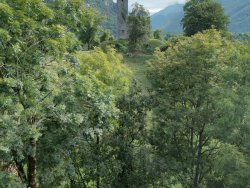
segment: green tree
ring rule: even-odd
[[[116,36],[117,32],[116,23],[117,23],[116,2],[115,2],[112,0],[104,0],[106,1],[100,0],[94,0],[96,1],[90,0],[84,0],[85,4],[88,5],[89,5],[89,7],[94,9],[98,11],[98,13],[99,11],[101,16],[107,16],[107,18],[101,25],[104,30],[108,29],[110,30],[112,35]]]
[[[53,20],[50,21],[53,22],[51,23],[64,25],[68,31],[72,32],[73,31],[79,39],[82,42],[88,45],[88,50],[93,48],[95,46],[99,46],[100,42],[98,35],[102,28],[100,25],[105,19],[105,16],[100,17],[98,12],[96,10],[87,8],[84,2],[80,0],[66,0],[68,1],[60,0],[55,0],[54,2],[50,4],[51,9],[55,12],[55,16]],[[77,48],[80,49],[80,47]]]
[[[154,32],[154,39],[162,40],[162,30],[158,29],[157,28]]]
[[[1,32],[0,56],[1,68],[0,72],[1,76],[1,125],[3,126],[1,131],[5,132],[5,142],[2,142],[3,146],[8,149],[9,158],[6,162],[14,161],[17,167],[17,170],[23,183],[32,188],[37,187],[36,178],[36,156],[37,142],[41,135],[42,124],[47,117],[47,103],[53,104],[53,91],[59,89],[61,84],[58,81],[59,74],[56,69],[51,69],[51,62],[55,59],[59,59],[64,57],[65,52],[74,50],[78,42],[74,34],[66,31],[65,27],[59,25],[47,24],[54,16],[53,11],[42,1],[28,0],[30,1],[1,1],[0,11],[2,16],[0,34]],[[27,178],[24,172],[24,164],[27,164]],[[55,57],[48,62],[47,56]],[[7,104],[5,101],[9,101]]]
[[[61,127],[64,123],[51,122],[50,131],[44,137],[42,147],[44,147],[43,152],[50,156],[53,160],[53,166],[50,159],[43,163],[44,168],[42,172],[41,180],[43,187],[52,187],[68,180],[72,185],[79,183],[83,187],[90,187],[93,182],[98,187],[102,186],[104,177],[109,169],[109,167],[106,163],[105,152],[105,146],[103,142],[103,135],[112,134],[112,130],[117,124],[118,112],[115,106],[115,95],[121,94],[128,90],[129,80],[124,75],[131,74],[129,70],[124,67],[121,63],[122,55],[117,55],[114,49],[108,48],[106,53],[102,52],[99,48],[95,48],[91,54],[78,52],[74,57],[75,60],[71,62],[76,67],[74,72],[78,74],[77,78],[68,78],[66,85],[70,85],[71,89],[65,87],[58,100],[64,100],[69,101],[68,106],[75,106],[70,113],[75,113],[85,106],[85,112],[82,112],[87,119],[87,121],[74,128],[61,130]],[[55,145],[46,145],[46,140],[54,139]],[[50,169],[53,173],[48,173],[46,169]],[[66,107],[68,102],[64,102]],[[71,154],[67,155],[68,150]]]
[[[0,31],[0,111],[0,133],[1,137],[0,160],[6,164],[14,164],[18,173],[22,184],[27,187],[36,188],[38,179],[40,187],[58,187],[65,181],[65,177],[74,177],[74,167],[67,155],[67,151],[75,152],[76,146],[82,143],[78,134],[100,135],[103,129],[112,129],[118,114],[114,101],[114,92],[112,88],[112,83],[120,83],[119,87],[126,85],[121,82],[129,82],[121,76],[117,80],[108,79],[103,70],[99,68],[95,77],[87,68],[91,67],[79,68],[81,64],[78,55],[73,53],[81,45],[72,29],[78,29],[77,24],[71,27],[66,24],[74,24],[66,21],[60,24],[56,17],[59,13],[52,10],[41,0],[21,1],[0,1],[1,26]],[[18,179],[0,177],[6,186],[18,187]],[[109,70],[118,68],[113,50],[108,57],[113,67],[109,66]],[[101,78],[101,74],[110,86],[105,87],[97,77]],[[103,58],[97,63],[103,65]],[[118,70],[122,75],[124,70]],[[114,72],[112,76],[116,75],[120,75]],[[65,3],[74,1],[62,1]]]
[[[227,27],[229,24],[229,16],[225,15],[224,10],[221,5],[220,3],[215,2],[211,0],[190,0],[185,4],[184,9],[184,18],[181,20],[181,24],[183,28],[185,36],[191,36],[197,33],[207,29],[211,29],[213,24],[214,25],[216,29],[223,31],[227,31]]]
[[[113,41],[117,39],[112,35],[112,36],[109,37],[109,41]]]
[[[173,37],[175,37],[170,33],[168,33],[166,34],[164,39],[167,41],[171,39]]]
[[[154,33],[152,32],[150,32],[150,39],[154,39]]]
[[[131,12],[129,14],[127,18],[127,24],[128,28],[129,40],[130,49],[132,52],[141,50],[140,49],[140,45],[147,42],[149,39],[150,32],[151,26],[150,22],[149,11],[145,10],[143,6],[143,5],[137,3],[133,4],[133,8]]]
[[[247,106],[248,102],[244,100],[239,104],[237,91],[232,89],[232,83],[234,86],[235,78],[234,73],[238,74],[242,71],[235,73],[236,69],[241,63],[236,66],[232,53],[236,51],[231,42],[222,37],[220,32],[213,29],[207,30],[181,41],[174,46],[170,46],[166,52],[156,52],[154,59],[149,62],[149,75],[151,73],[157,100],[155,113],[156,117],[157,126],[152,133],[150,140],[152,145],[154,145],[159,156],[165,156],[168,169],[173,169],[169,172],[166,168],[165,172],[169,173],[174,176],[174,180],[170,179],[169,181],[176,181],[180,183],[185,187],[189,187],[196,188],[209,185],[208,179],[218,180],[216,174],[211,176],[211,172],[216,171],[218,163],[214,159],[224,158],[223,164],[228,158],[223,154],[218,155],[221,145],[221,141],[232,140],[232,134],[241,127],[248,128],[238,120],[247,117],[245,105]],[[237,187],[242,187],[249,185],[248,178],[250,173],[245,173],[244,182],[238,182]],[[220,173],[225,172],[226,176],[230,176],[234,173],[226,169],[221,169]],[[240,82],[236,82],[242,90],[248,88]],[[239,153],[239,160],[246,160],[243,153]],[[239,169],[236,163],[232,163],[231,170],[235,168]],[[249,168],[247,161],[242,163],[248,170]],[[231,179],[227,179],[224,185],[230,184]],[[228,64],[234,65],[237,67],[227,68]],[[224,77],[228,77],[232,77],[229,83]],[[249,96],[248,92],[244,94],[244,98]],[[242,171],[237,178],[241,178]]]
[[[56,24],[64,25],[68,31],[75,32],[77,36],[81,30],[85,28],[85,24],[88,15],[88,19],[92,19],[94,18],[94,14],[91,10],[87,8],[84,2],[80,0],[54,0],[53,3],[50,3],[49,6],[53,11],[55,16],[54,17],[54,18],[50,20],[51,23]]]
[[[102,29],[103,28],[99,25],[107,18],[104,16],[98,16],[99,14],[100,13],[93,9],[91,9],[93,15],[89,15],[88,14],[87,19],[84,25],[84,29],[83,27],[79,32],[79,38],[82,42],[87,44],[88,46],[88,50],[90,50],[94,42],[96,41],[97,37],[97,36]]]
[[[180,36],[176,37],[171,37],[165,44],[160,46],[159,49],[160,47],[161,52],[163,52],[167,51],[168,48],[172,46],[175,46],[180,42],[186,39],[187,38],[183,36]]]
[[[102,181],[105,188],[106,187],[118,187],[125,188],[129,187],[133,188],[140,187],[147,187],[147,168],[149,167],[149,163],[150,159],[149,154],[150,149],[147,145],[145,147],[144,136],[146,133],[146,125],[147,127],[146,119],[148,111],[151,109],[152,100],[152,96],[143,94],[141,89],[137,82],[133,82],[131,86],[129,91],[120,95],[119,96],[116,101],[116,106],[120,111],[119,119],[118,120],[117,125],[112,133],[104,135],[103,139],[103,143],[104,147],[102,152],[106,154],[105,159],[106,157],[106,174]]]
[[[110,30],[105,30],[101,36],[100,37],[100,42],[109,41],[110,37]]]

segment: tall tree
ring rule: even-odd
[[[59,95],[57,95],[56,100],[60,105],[64,107],[68,115],[72,114],[76,120],[84,116],[82,123],[73,125],[68,128],[68,122],[62,122],[60,119],[47,122],[48,130],[41,138],[38,150],[39,172],[41,175],[39,177],[41,187],[56,187],[64,183],[75,185],[79,184],[83,187],[92,187],[93,183],[99,186],[103,186],[103,181],[105,174],[109,168],[105,161],[106,159],[105,148],[103,140],[104,134],[110,135],[117,123],[118,111],[115,105],[115,95],[120,94],[128,90],[129,80],[124,76],[131,73],[121,62],[122,56],[116,54],[114,49],[108,47],[107,53],[102,52],[99,48],[94,49],[91,54],[80,52],[73,56],[71,63],[75,68],[72,70],[68,68],[66,72],[70,74],[71,70],[73,75],[68,77]],[[47,144],[49,140],[52,144]]]
[[[118,120],[118,124],[113,133],[111,133],[111,139],[109,135],[105,139],[106,145],[112,148],[108,154],[107,158],[114,159],[113,161],[109,160],[113,167],[109,170],[107,178],[103,180],[109,182],[111,187],[131,188],[142,187],[148,187],[147,174],[148,170],[146,170],[149,165],[149,156],[148,147],[144,145],[146,143],[143,141],[146,130],[146,121],[147,113],[151,108],[152,101],[152,96],[143,94],[141,89],[135,81],[131,86],[129,91],[124,94],[120,95],[116,101],[116,106],[120,111],[120,115]]]
[[[153,75],[155,89],[157,100],[155,113],[158,124],[151,138],[151,143],[156,147],[156,151],[162,156],[166,155],[166,159],[173,162],[168,164],[168,168],[172,169],[173,176],[185,187],[198,188],[209,184],[208,181],[209,177],[216,181],[217,176],[210,176],[210,172],[217,168],[213,159],[218,158],[218,152],[220,149],[222,138],[230,139],[224,135],[235,134],[236,130],[244,125],[235,123],[246,116],[243,109],[243,105],[238,105],[242,108],[238,113],[232,109],[236,109],[238,96],[233,89],[229,90],[224,86],[231,85],[222,78],[229,74],[222,74],[226,70],[232,70],[231,68],[227,69],[227,64],[230,64],[231,59],[229,53],[235,50],[230,42],[221,36],[221,33],[212,28],[195,35],[179,42],[174,46],[170,46],[165,53],[159,52],[155,53],[155,59],[150,61],[149,66],[149,73]],[[250,183],[246,180],[249,175],[247,172],[244,178],[244,183],[239,182],[237,187],[243,187]],[[233,113],[235,118],[231,119],[228,113]],[[228,121],[234,122],[228,128]],[[223,133],[224,136],[219,137],[218,133]],[[246,159],[242,154],[242,161]],[[245,97],[250,95],[246,93]],[[228,110],[232,104],[231,110]],[[243,165],[248,163],[244,161]],[[247,170],[250,167],[246,165]],[[225,156],[221,157],[225,159]]]
[[[151,27],[150,20],[150,15],[149,11],[144,9],[143,5],[141,5],[137,3],[136,3],[132,5],[133,7],[132,11],[129,14],[127,18],[127,22],[129,38],[130,50],[134,52],[135,51],[139,51],[140,49],[140,45],[148,41],[150,36],[150,31]]]
[[[50,22],[54,24],[57,24],[64,25],[67,30],[75,33],[78,35],[80,31],[80,30],[84,29],[86,20],[87,22],[87,16],[89,20],[94,18],[94,14],[91,10],[87,8],[84,2],[80,0],[53,0],[53,3],[50,3],[49,6],[53,11],[55,16],[54,17]]]
[[[158,29],[156,29],[153,34],[154,34],[154,39],[162,40],[162,30]]]
[[[101,36],[100,37],[100,42],[108,41],[110,38],[110,30],[105,30]]]
[[[70,151],[76,144],[78,140],[77,133],[82,133],[80,130],[90,133],[100,132],[102,128],[112,127],[112,123],[117,115],[117,111],[113,103],[114,98],[110,89],[101,89],[102,83],[86,69],[87,75],[83,75],[79,70],[79,62],[77,55],[71,54],[81,45],[75,34],[77,32],[79,23],[70,16],[70,12],[65,13],[55,12],[41,0],[3,1],[0,2],[0,13],[1,17],[0,24],[0,93],[0,121],[1,149],[1,162],[5,162],[5,164],[13,164],[17,171],[23,186],[37,188],[37,171],[40,185],[46,187],[58,187],[66,176],[62,175],[62,171],[73,166],[62,160],[67,154],[66,150]],[[72,6],[80,1],[68,0],[70,1],[57,1],[54,3],[66,3],[61,5]],[[88,125],[90,120],[100,127],[96,129]],[[65,19],[61,20],[56,17],[60,13]],[[72,170],[69,170],[70,177],[74,176]],[[6,182],[6,185],[12,186],[12,182]],[[84,19],[84,13],[78,17]],[[53,172],[53,165],[57,165]],[[68,141],[63,143],[62,138]],[[89,113],[91,108],[93,113]],[[82,8],[77,6],[73,8]],[[117,82],[122,78],[120,77]]]
[[[229,16],[225,15],[224,10],[221,5],[220,3],[215,2],[212,0],[189,0],[185,5],[183,9],[184,11],[184,17],[181,21],[181,24],[183,28],[185,36],[191,36],[197,33],[207,29],[211,29],[213,24],[214,25],[216,29],[223,31],[227,31],[227,27],[229,24]]]
[[[84,28],[81,29],[79,33],[79,38],[83,43],[87,43],[88,47],[88,50],[90,50],[92,45],[97,37],[97,36],[102,29],[103,28],[99,25],[106,19],[106,16],[99,16],[99,12],[95,11],[97,10],[92,9],[92,11],[94,15],[89,15],[88,14],[87,19],[84,25]]]
[[[57,79],[58,78],[57,71],[51,69],[51,62],[47,62],[47,54],[56,58],[64,57],[64,53],[68,50],[73,50],[77,41],[73,34],[66,31],[64,27],[59,25],[53,25],[47,24],[54,16],[53,11],[42,1],[28,0],[30,1],[3,1],[0,3],[1,7],[0,11],[2,16],[1,23],[2,28],[0,29],[1,37],[1,66],[0,70],[1,78],[1,123],[3,127],[2,131],[6,134],[8,132],[13,136],[4,138],[9,141],[4,143],[13,157],[11,158],[15,163],[22,182],[32,188],[37,188],[36,175],[36,159],[37,141],[41,135],[40,131],[42,127],[41,125],[47,116],[47,103],[53,104],[53,91],[60,86]],[[28,165],[27,178],[24,172],[24,163]],[[3,101],[10,101],[7,103]]]

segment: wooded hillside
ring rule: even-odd
[[[116,15],[116,3],[113,2],[113,0],[84,0],[85,4],[89,4],[91,8],[93,8],[99,11],[101,16],[106,15],[107,17],[107,18],[102,25],[102,26],[104,30],[108,29],[111,31],[111,35],[117,36],[116,35],[116,22],[117,24]]]

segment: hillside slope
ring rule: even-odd
[[[183,8],[183,4],[178,4],[174,5],[171,5],[167,7],[159,12],[154,14],[151,18],[152,29],[154,30],[158,28],[164,31],[171,31],[179,33],[182,32],[182,28],[180,26],[180,21],[183,17],[184,15]]]
[[[102,26],[104,30],[107,29],[111,30],[111,35],[117,36],[116,35],[116,25],[117,21],[116,16],[116,3],[113,2],[113,0],[83,0],[85,3],[90,5],[90,7],[95,9],[99,11],[101,15],[106,15],[107,17],[107,18],[102,25]]]
[[[221,3],[223,8],[224,8],[225,14],[226,14],[230,16],[230,20],[231,22],[228,28],[230,32],[237,33],[245,33],[250,31],[250,1],[248,0],[213,0],[220,3]],[[158,28],[163,30],[164,31],[171,31],[179,33],[183,31],[180,25],[180,22],[184,15],[183,8],[184,4],[176,4],[167,7],[159,12],[151,16],[151,23],[153,27],[153,31],[154,30]]]

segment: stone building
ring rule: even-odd
[[[117,40],[123,39],[127,39],[128,37],[128,30],[126,22],[128,11],[128,0],[117,0]]]

